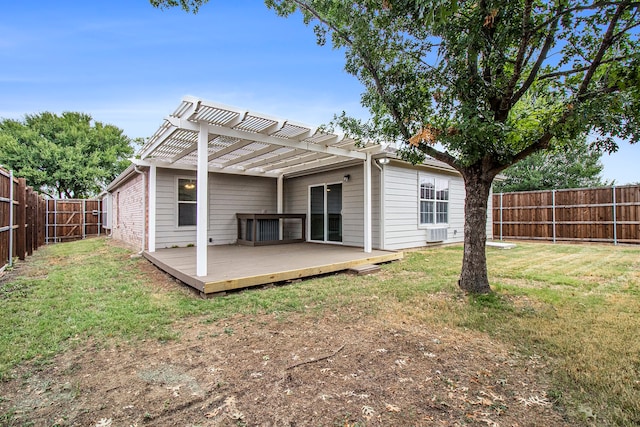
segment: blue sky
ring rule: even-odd
[[[335,114],[344,110],[357,117],[366,117],[367,113],[359,104],[361,87],[355,78],[343,71],[343,55],[326,47],[317,47],[312,30],[295,17],[280,19],[259,0],[211,0],[196,16],[177,9],[165,10],[154,9],[146,0],[33,0],[4,2],[0,19],[0,118],[22,118],[26,113],[79,111],[91,114],[94,119],[121,127],[129,137],[150,137],[165,117],[175,109],[185,94],[314,125],[325,123]],[[603,156],[605,180],[615,179],[617,184],[640,182],[640,147],[622,143],[619,153]]]

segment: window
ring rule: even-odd
[[[178,226],[195,226],[197,222],[196,217],[197,208],[196,203],[196,179],[182,179],[181,177],[178,181],[178,197],[177,201],[178,207]]]
[[[448,224],[449,180],[439,179],[432,177],[421,176],[419,188],[419,217],[420,225],[437,224]]]

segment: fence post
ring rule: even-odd
[[[13,170],[9,170],[10,175],[9,180],[9,249],[8,266],[11,267],[13,266],[14,233],[15,232],[14,225],[14,179]]]
[[[33,235],[32,237],[33,229],[33,207],[32,203],[33,201],[32,194],[33,190],[31,187],[27,187],[25,197],[26,219],[26,251],[28,256],[31,256],[33,253]]]
[[[616,189],[615,185],[613,186],[612,187],[612,199],[613,221],[613,235],[614,245],[618,245],[617,238],[617,228],[616,207]]]
[[[54,236],[54,243],[57,243],[58,241],[57,237],[58,223],[57,214],[58,210],[57,203],[57,199],[54,199],[54,222],[53,226]]]
[[[82,239],[85,239],[86,237],[86,201],[84,198],[82,201]]]
[[[556,189],[552,190],[552,219],[553,239],[553,243],[556,243],[556,206],[555,199]]]
[[[38,231],[40,224],[40,212],[39,195],[34,190],[33,196],[34,212],[33,210],[34,215],[33,224],[34,228],[33,231],[32,238],[33,244],[32,242],[33,251],[35,251],[39,248],[38,241]]]
[[[18,178],[18,190],[17,199],[18,205],[17,219],[18,225],[16,239],[16,249],[17,255],[20,260],[25,260],[26,254],[26,180],[23,178]]]
[[[503,241],[503,194],[501,191],[500,196],[500,240]]]
[[[51,199],[47,199],[46,202],[46,207],[45,226],[45,242],[48,246],[49,242],[49,211],[50,213],[49,206],[49,200]]]

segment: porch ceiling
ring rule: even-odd
[[[173,113],[167,117],[162,125],[143,147],[139,153],[141,161],[160,166],[189,169],[196,169],[198,152],[198,136],[202,126],[208,131],[208,165],[210,171],[238,174],[272,176],[289,175],[358,159],[365,160],[367,152],[376,153],[384,150],[384,146],[372,143],[360,147],[354,139],[323,131],[310,126],[187,96]]]

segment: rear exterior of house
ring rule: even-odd
[[[463,242],[464,218],[464,185],[461,176],[445,165],[437,164],[416,166],[395,159],[384,165],[375,162],[371,167],[371,189],[372,245],[374,249],[397,250],[427,246],[431,244]],[[155,245],[157,249],[192,246],[196,244],[195,202],[183,188],[190,183],[197,184],[195,171],[157,167],[156,173],[155,197],[149,197],[149,168],[139,167],[137,172],[132,166],[110,185],[108,192],[110,210],[107,214],[112,237],[139,249],[147,249],[149,241],[149,201],[155,199]],[[360,247],[364,247],[364,171],[362,165],[350,165],[283,179],[283,214],[306,214],[305,233],[307,241]],[[237,213],[275,214],[277,210],[277,179],[271,178],[209,172],[207,222],[207,241],[209,245],[235,244],[238,240]],[[299,227],[286,227],[282,232],[288,237],[300,237]],[[487,235],[491,238],[491,206],[488,207]]]
[[[157,250],[196,247],[190,259],[182,258],[180,274],[205,292],[240,286],[224,277],[213,278],[209,272],[224,270],[225,266],[215,265],[216,257],[209,259],[210,249],[236,243],[253,246],[310,242],[336,246],[362,248],[359,263],[401,257],[399,253],[368,255],[376,252],[463,241],[464,188],[460,175],[446,164],[430,159],[417,166],[398,160],[394,149],[384,144],[364,143],[348,136],[328,132],[324,129],[187,96],[141,149],[132,165],[107,187],[110,210],[106,213],[112,236],[140,249],[150,259]],[[329,267],[316,265],[305,269],[304,275],[328,271]],[[491,218],[487,219],[487,233],[491,236]],[[278,278],[294,277],[284,271]],[[345,264],[333,263],[333,271]],[[261,280],[271,280],[268,271]]]

